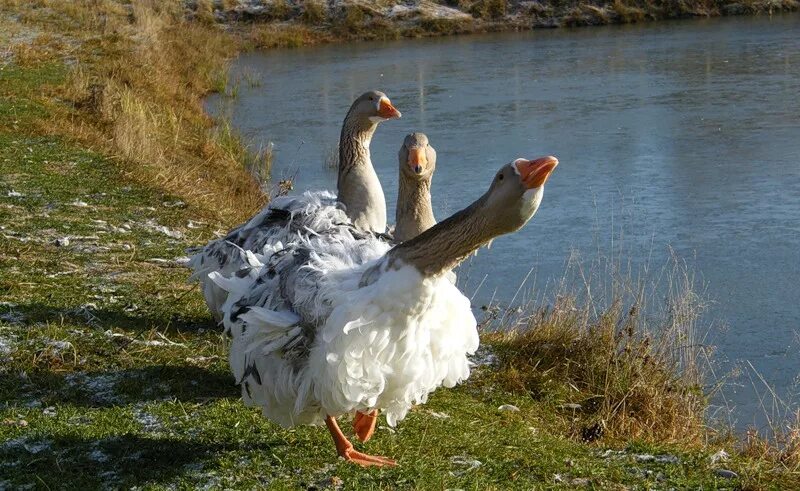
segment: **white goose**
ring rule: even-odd
[[[326,423],[341,458],[363,465],[396,465],[393,460],[357,452],[340,430],[335,418],[347,413],[383,410],[390,426],[403,419],[413,404],[423,403],[438,386],[450,387],[470,376],[467,355],[475,352],[479,339],[469,301],[446,277],[446,273],[494,237],[520,229],[535,213],[542,199],[544,182],[559,162],[552,156],[531,161],[519,159],[500,168],[487,192],[473,204],[410,240],[391,248],[387,243],[344,224],[333,232],[304,238],[285,248],[267,245],[262,254],[246,253],[250,268],[228,278],[213,272],[210,277],[229,294],[223,308],[225,327],[232,337],[229,362],[246,404],[261,407],[265,416],[284,426]]]
[[[215,319],[220,322],[222,314],[220,309],[227,295],[207,277],[212,272],[218,272],[227,277],[248,266],[244,251],[259,251],[267,244],[280,242],[287,244],[309,234],[320,233],[333,227],[337,224],[352,223],[361,230],[382,233],[386,231],[386,205],[383,191],[371,162],[369,147],[372,136],[380,122],[401,117],[401,113],[394,107],[384,92],[370,91],[363,94],[353,102],[343,122],[339,145],[340,161],[338,173],[338,197],[327,191],[307,192],[301,195],[276,198],[246,223],[229,232],[225,237],[212,241],[201,249],[192,251],[189,266],[193,272],[190,279],[200,283],[207,304]]]
[[[417,132],[406,136],[398,153],[399,167],[399,186],[396,207],[396,225],[390,235],[395,244],[414,238],[437,223],[432,210],[431,195],[431,183],[436,164],[436,153],[425,134]],[[378,409],[365,413],[357,410],[353,420],[353,428],[359,440],[366,443],[374,433],[377,421]],[[449,273],[451,283],[455,283],[455,274]]]

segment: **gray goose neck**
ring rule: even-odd
[[[387,253],[390,266],[397,260],[413,266],[426,277],[434,277],[453,269],[477,249],[486,244],[495,236],[494,228],[482,210],[485,199],[485,195],[471,205],[425,231],[416,237],[395,247]]]
[[[356,227],[363,230],[382,232],[386,231],[386,205],[382,188],[371,162],[369,146],[373,135],[377,127],[377,123],[360,120],[349,113],[343,125],[339,145],[339,164],[337,185],[339,201],[345,205],[346,213]]]
[[[401,174],[400,178],[395,220],[396,224],[394,236],[395,240],[399,242],[410,240],[431,227],[436,223],[431,204],[431,175],[421,180],[413,180]]]

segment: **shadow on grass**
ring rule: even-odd
[[[19,438],[0,444],[0,473],[10,489],[31,484],[37,489],[115,489],[166,484],[181,476],[197,486],[209,485],[216,488],[215,466],[209,462],[223,453],[242,449],[232,443],[189,441],[171,438],[146,437],[133,435],[120,435],[99,439],[92,439],[74,436],[50,436]],[[268,455],[277,447],[286,444],[281,440],[275,439],[248,444],[247,451],[256,451]]]
[[[13,314],[22,316],[21,323],[27,325],[42,323],[54,323],[58,324],[66,322],[85,325],[103,330],[114,328],[132,332],[143,332],[154,328],[164,332],[192,333],[201,329],[222,331],[222,327],[216,324],[210,314],[194,315],[176,314],[174,302],[165,302],[164,304],[152,305],[147,309],[139,309],[129,312],[119,308],[96,308],[90,305],[86,305],[72,308],[61,308],[37,303],[10,307],[4,306],[0,310],[0,314]]]
[[[211,400],[226,398],[238,399],[241,394],[228,370],[214,370],[192,366],[169,366],[163,365],[116,371],[57,373],[46,371],[31,372],[24,375],[17,373],[0,373],[0,396],[5,404],[18,406],[68,404],[89,407],[106,407],[127,405],[132,403],[174,399],[184,402],[202,403]]]

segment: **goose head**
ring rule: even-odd
[[[379,123],[386,120],[400,118],[401,114],[392,104],[388,97],[383,92],[377,91],[368,91],[361,95],[353,102],[348,115],[357,119],[364,123],[368,122],[374,124]]]
[[[550,175],[558,164],[558,159],[550,155],[532,160],[518,159],[503,166],[496,174],[489,189],[485,195],[480,206],[482,214],[488,218],[487,225],[495,235],[509,233],[519,229],[535,214],[542,200],[544,185]]]
[[[400,172],[403,177],[414,181],[418,181],[430,178],[435,169],[436,163],[436,151],[430,144],[426,135],[422,133],[413,133],[406,136],[398,154],[400,167]]]

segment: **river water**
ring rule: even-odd
[[[618,258],[637,276],[645,269],[656,270],[673,254],[687,261],[712,302],[704,319],[725,326],[713,329],[706,341],[717,347],[718,375],[739,366],[745,371],[730,380],[724,393],[738,426],[765,422],[757,395],[767,392],[747,362],[785,399],[791,399],[800,367],[800,84],[800,15],[669,22],[640,26],[616,26],[347,45],[250,53],[238,58],[232,70],[237,97],[209,99],[210,112],[230,115],[235,127],[256,146],[274,142],[273,178],[293,177],[296,191],[336,187],[336,173],[322,163],[338,139],[340,124],[352,99],[367,89],[381,88],[403,114],[402,119],[381,124],[372,143],[372,154],[393,218],[397,186],[397,151],[406,133],[425,131],[439,154],[433,188],[434,209],[441,220],[483,193],[498,166],[515,158],[557,155],[562,163],[548,182],[540,212],[521,232],[498,240],[460,271],[464,289],[477,303],[517,301],[527,295],[545,295],[564,272],[566,259],[577,249],[585,259],[601,254]],[[533,267],[521,294],[513,297]]]

